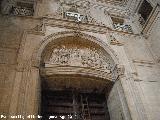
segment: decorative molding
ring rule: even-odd
[[[152,64],[151,65],[155,63],[153,61],[143,60],[138,60],[134,59],[133,62],[136,63],[148,64]]]
[[[130,11],[122,9],[117,7],[113,7],[107,6],[108,7],[103,6],[104,8],[104,13],[108,13],[115,16],[118,16],[122,18],[129,18],[130,12]],[[97,7],[99,7],[98,5]]]
[[[72,21],[62,19],[48,18],[45,17],[43,20],[44,22],[43,24],[50,26],[64,28],[64,27],[68,29],[83,31],[88,31],[90,32],[103,34],[107,33],[109,31],[114,32],[131,35],[135,35],[135,34],[122,31],[115,30],[110,28],[106,26],[101,23],[97,23],[96,20],[94,23],[94,21],[87,23],[79,23]]]
[[[105,80],[113,81],[112,77],[112,73],[108,70],[109,71],[104,71],[100,69],[89,68],[85,67],[76,66],[72,66],[56,65],[46,64],[45,68],[41,68],[41,75],[46,76],[61,75],[76,75],[85,76],[89,78],[90,77],[101,78]]]

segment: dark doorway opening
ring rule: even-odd
[[[93,120],[110,120],[109,115],[107,107],[106,98],[104,93],[93,93],[83,92],[76,90],[69,90],[65,89],[67,90],[60,90],[56,91],[48,90],[42,90],[42,95],[41,112],[43,116],[43,120],[53,119],[56,120]]]
[[[0,0],[0,14],[2,10],[2,1],[4,0]]]

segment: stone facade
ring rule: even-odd
[[[101,75],[109,78],[112,82],[113,78],[115,83],[110,93],[108,100],[108,104],[111,120],[159,120],[160,104],[160,80],[159,82],[160,76],[160,38],[160,18],[160,8],[158,0],[147,0],[151,5],[154,8],[144,26],[142,26],[139,21],[138,9],[140,8],[143,0],[108,0],[107,2],[103,0],[73,0],[21,0],[2,0],[1,4],[0,25],[0,115],[27,115],[38,114],[40,103],[40,94],[41,89],[40,84],[40,75],[42,59],[44,54],[51,55],[49,63],[56,59],[54,55],[56,54],[60,57],[62,57],[59,62],[73,65],[72,60],[81,61],[73,64],[82,67],[89,67],[93,65],[93,69],[103,69],[107,68],[107,73],[111,73],[111,75]],[[67,46],[57,46],[53,49],[52,45],[56,44],[60,40],[66,38],[67,41],[69,37],[80,38],[84,40],[84,44],[88,44],[85,40],[91,41],[89,45],[91,49],[82,44],[78,47],[68,46],[72,48],[67,48]],[[123,19],[123,25],[121,22],[118,27],[114,28],[112,17]],[[64,17],[65,12],[71,12],[68,17]],[[104,52],[103,54],[98,52],[100,47]],[[61,53],[57,54],[55,49],[61,50]],[[75,52],[76,55],[81,54],[77,57],[73,57]],[[89,63],[89,58],[93,58],[91,63]],[[89,74],[95,72],[95,70],[87,73]],[[112,68],[107,64],[112,63]],[[86,59],[82,60],[82,54]],[[96,74],[100,77],[101,72]],[[68,51],[73,52],[68,55]],[[67,57],[72,55],[72,59]],[[81,21],[82,17],[86,18]],[[116,66],[115,71],[113,66]],[[46,49],[50,47],[50,50]]]

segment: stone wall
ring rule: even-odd
[[[108,107],[110,118],[110,120],[131,120],[130,114],[129,112],[128,105],[125,98],[123,89],[121,85],[121,82],[119,81],[117,81],[114,85],[108,97],[108,102],[107,100]]]
[[[111,93],[111,97],[113,95],[116,102],[112,101],[112,98],[108,103],[110,106],[110,111],[121,110],[123,105],[121,107],[120,99],[116,95],[120,91],[124,91],[125,96],[121,96],[126,98],[129,109],[131,113],[132,119],[138,119],[138,112],[147,115],[147,120],[158,120],[159,116],[158,114],[160,111],[159,83],[160,73],[159,74],[160,69],[157,63],[160,57],[159,54],[160,49],[159,44],[160,44],[159,37],[159,26],[160,22],[158,17],[157,21],[154,24],[148,39],[148,42],[140,33],[140,29],[137,33],[136,27],[138,27],[137,23],[132,23],[132,19],[128,19],[127,12],[122,8],[113,6],[117,9],[111,9],[100,4],[99,6],[94,4],[90,9],[91,17],[96,21],[91,25],[82,30],[81,32],[95,37],[108,48],[113,52],[114,50],[116,56],[121,64],[125,66],[125,76],[122,80],[122,86],[123,90],[118,90],[116,84]],[[35,12],[35,17],[21,17],[2,15],[0,17],[0,69],[0,112],[5,113],[21,113],[25,110],[27,114],[37,109],[35,105],[38,100],[36,91],[38,87],[38,82],[35,81],[39,79],[36,75],[39,75],[38,66],[34,62],[33,56],[36,48],[42,44],[47,39],[49,35],[60,32],[69,31],[73,31],[79,27],[70,25],[75,25],[73,21],[66,23],[62,20],[64,19],[52,21],[57,17],[55,13],[58,11],[60,4],[55,0],[42,0],[36,3]],[[126,23],[131,25],[133,29],[133,33],[128,33],[120,31],[113,30],[112,22],[110,16],[110,11],[116,15],[124,13],[123,17]],[[116,42],[114,44],[110,44],[111,34],[115,38]],[[64,26],[56,25],[61,21],[69,26],[68,27]],[[120,118],[125,114],[121,116],[121,112],[118,111]],[[34,106],[25,106],[28,104],[32,104]],[[111,108],[115,104],[116,104],[115,109]],[[112,119],[119,119],[117,118],[113,118],[113,115],[111,115]],[[47,18],[48,14],[51,18]],[[16,100],[16,105],[13,104]],[[141,120],[142,120],[146,117],[142,117]],[[101,23],[99,25],[94,23]],[[34,88],[31,86],[29,86],[33,84]],[[116,44],[119,42],[120,44]],[[32,101],[28,100],[32,99]],[[43,18],[41,17],[46,16]],[[71,28],[76,27],[73,29]]]
[[[11,99],[12,89],[13,86],[16,69],[16,67],[17,61],[16,63],[18,48],[19,50],[20,41],[22,34],[22,32],[11,23],[9,17],[5,16],[0,16],[1,17],[0,22],[1,23],[0,28],[0,34],[1,32],[0,39],[0,75],[0,92],[1,90],[0,94],[1,98],[0,103],[0,112],[4,113],[8,113],[9,112],[9,108]]]
[[[160,22],[159,17],[160,15],[158,11],[159,11],[159,6],[156,6],[158,2],[157,0],[148,0],[151,4],[153,7],[153,11],[151,14],[147,23],[144,27],[140,26],[137,19],[136,15],[132,18],[134,26],[136,27],[137,31],[141,32],[143,34],[139,34],[139,38],[138,36],[134,38],[134,40],[131,38],[128,39],[125,45],[126,53],[128,54],[128,58],[132,61],[134,70],[133,74],[135,74],[135,80],[134,80],[140,94],[145,110],[147,113],[148,119],[153,120],[158,120],[159,115],[158,114],[160,110],[159,109],[160,103],[158,102],[159,100],[159,90],[160,84],[159,80],[160,74],[159,58],[160,52],[159,53],[160,48],[159,31],[159,26]]]
[[[17,65],[18,65],[17,61],[18,55],[20,49],[22,38],[23,40],[24,30],[27,29],[32,29],[30,28],[37,26],[35,25],[40,23],[36,20],[33,20],[29,18],[28,19],[26,18],[21,17],[17,18],[13,16],[14,17],[10,17],[5,15],[0,15],[0,56],[0,79],[0,94],[1,98],[0,103],[0,112],[5,114],[9,113],[10,104],[12,100],[12,97],[11,99],[14,84],[17,70]]]
[[[159,32],[160,28],[160,13],[159,13],[156,18],[155,21],[152,26],[151,31],[149,35],[148,42],[149,40],[149,45],[152,51],[153,55],[154,56],[157,63],[159,63],[160,61],[160,51],[159,53],[160,49],[160,38],[159,40],[160,36]]]

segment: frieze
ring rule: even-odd
[[[104,34],[110,32],[114,32],[125,35],[130,35],[137,36],[137,34],[124,32],[122,31],[118,31],[110,28],[106,26],[102,26],[104,25],[100,23],[98,25],[94,19],[93,18],[92,23],[79,23],[72,21],[59,18],[54,18],[51,16],[55,16],[50,14],[51,15],[47,15],[42,18],[36,18],[43,21],[43,23],[36,26],[32,29],[28,30],[29,33],[36,34],[40,34],[44,35],[45,34],[45,30],[46,26],[58,27],[62,28],[66,27],[64,28],[80,31],[87,31],[95,33],[99,33]],[[43,31],[38,31],[41,30]]]
[[[96,25],[92,24],[81,23],[77,23],[73,21],[58,19],[45,19],[45,23],[50,26],[54,26],[63,27],[63,28],[65,27],[69,29],[77,30],[78,29],[82,31],[90,31],[98,33],[105,33],[111,28],[109,28],[105,26]]]

